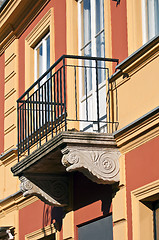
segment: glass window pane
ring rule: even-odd
[[[50,36],[46,39],[47,51],[47,70],[50,66]]]
[[[104,30],[103,32],[99,34],[96,38],[96,47],[97,57],[105,57],[105,39]]]
[[[155,35],[159,34],[159,0],[155,0],[155,8],[154,6],[155,12]]]
[[[86,86],[84,88],[84,94],[86,94],[86,89],[88,93],[91,89],[92,91],[92,70],[91,65],[92,67],[92,62],[89,60],[85,60],[84,63],[85,68],[84,73],[84,84],[82,85]],[[82,55],[90,57],[88,56],[91,56],[91,43],[89,44],[83,49],[83,53]]]
[[[43,58],[43,48],[42,43],[37,49],[37,79],[42,75],[43,71],[42,67],[43,65],[43,60],[42,62]]]
[[[105,57],[105,39],[104,30],[103,32],[99,34],[96,38],[96,47],[97,57]],[[100,83],[104,81],[105,80],[105,76],[106,74],[105,69],[102,68],[105,68],[105,62],[103,61],[99,61],[98,64],[99,69],[98,70],[98,83]]]
[[[103,28],[104,30],[104,1],[102,0],[96,0],[96,33],[100,32]]]
[[[159,34],[159,0],[147,0],[147,8],[148,24],[148,39],[150,39],[154,37],[155,35]]]
[[[90,0],[84,0],[82,3],[82,9],[83,13],[82,11],[83,17],[83,45],[87,44],[91,39],[91,11]]]
[[[85,225],[78,228],[78,239],[81,240],[95,240],[99,239],[103,240],[113,240],[113,229],[112,220],[112,216],[108,216],[102,219],[97,220],[91,223],[89,223]]]

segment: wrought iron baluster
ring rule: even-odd
[[[65,131],[67,131],[67,120],[66,117],[67,119],[66,106],[66,86],[65,71],[65,58],[63,58],[63,74],[64,88],[64,108],[65,122]]]
[[[27,105],[27,109],[28,107],[27,112],[27,131],[28,129],[27,133],[28,132],[27,136],[28,140],[27,143],[28,141],[28,156],[30,152],[29,139],[29,93],[28,91],[27,98],[27,103],[28,101]]]
[[[95,63],[96,61],[96,88],[97,102],[97,118],[98,132],[100,131],[99,115],[99,96],[98,81],[98,62],[96,59]]]
[[[40,80],[38,83],[38,88],[39,102],[39,107],[38,105],[39,109],[38,113],[39,112],[38,116],[39,118],[39,144],[41,147],[41,98],[40,94],[41,96],[40,91]]]
[[[77,120],[77,86],[76,73],[76,66],[74,66],[74,70],[75,80],[75,107],[76,111],[75,109],[76,113],[76,122]]]
[[[88,95],[87,82],[87,69],[88,68],[84,67],[84,71],[85,75],[84,73],[85,77],[85,88],[86,102],[86,119],[88,122]]]

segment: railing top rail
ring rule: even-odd
[[[17,102],[21,102],[21,101],[28,93],[30,91],[51,71],[53,69],[64,59],[71,59],[88,60],[102,61],[109,62],[116,62],[117,64],[119,63],[119,59],[110,58],[94,57],[83,56],[71,55],[62,55],[46,72],[38,79],[37,80],[37,81],[32,84],[17,101]]]

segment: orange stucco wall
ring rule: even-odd
[[[21,96],[25,91],[25,81],[27,81],[27,79],[25,79],[25,39],[27,36],[32,30],[40,20],[46,14],[48,10],[52,7],[54,8],[54,22],[55,34],[54,38],[55,44],[55,60],[56,60],[62,55],[66,53],[66,4],[65,0],[55,1],[51,0],[39,14],[36,18],[29,26],[26,30],[21,36],[19,40],[19,96]]]
[[[116,2],[112,1],[110,1],[111,3],[111,19],[112,37],[112,57],[115,58],[119,58],[119,60],[120,62],[124,60],[128,55],[128,51],[127,34],[127,15],[126,4],[126,0],[122,0],[119,5],[116,5]]]
[[[0,57],[0,155],[4,150],[4,77],[5,61],[4,55],[3,53]]]
[[[153,181],[158,180],[159,176],[159,171],[158,173],[159,166],[158,155],[159,137],[156,138],[148,142],[126,154],[126,175],[127,195],[127,204],[128,224],[128,240],[132,240],[132,218],[131,211],[132,213],[131,204],[131,194],[130,196],[131,191],[149,183]]]

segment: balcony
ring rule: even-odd
[[[22,183],[21,186],[25,196],[29,194],[37,195],[41,199],[50,204],[61,206],[69,204],[67,196],[69,181],[69,173],[73,171],[80,171],[94,182],[102,184],[112,184],[119,181],[119,166],[118,159],[120,155],[113,137],[112,132],[117,130],[118,122],[113,119],[110,100],[109,77],[110,71],[118,61],[117,59],[76,56],[64,55],[50,67],[17,101],[18,137],[18,163],[11,169],[15,176],[19,176]],[[52,184],[57,182],[61,184],[66,193],[64,198],[60,201],[52,189]],[[115,116],[117,116],[117,105],[116,110]]]

